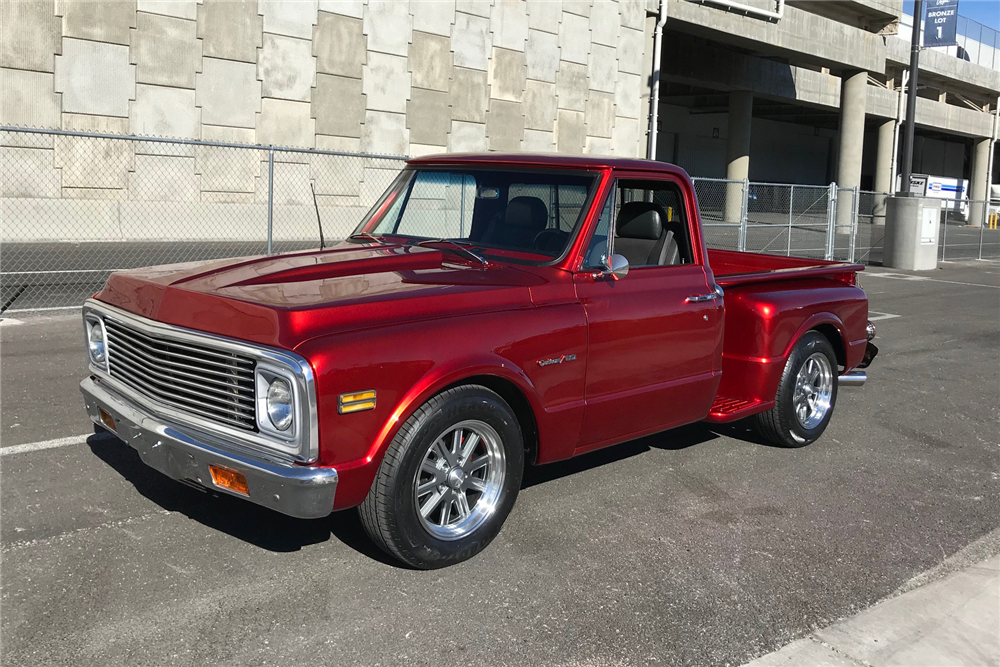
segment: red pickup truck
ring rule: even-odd
[[[179,481],[235,495],[295,517],[324,517],[334,510],[357,507],[368,534],[386,552],[417,568],[441,567],[469,558],[491,543],[513,507],[526,464],[545,464],[695,421],[726,422],[752,417],[763,438],[793,448],[816,441],[831,420],[839,386],[862,384],[874,353],[866,294],[856,283],[857,265],[706,249],[691,181],[678,167],[651,161],[590,157],[472,154],[413,158],[348,239],[320,251],[165,266],[116,273],[82,309],[91,374],[81,385],[90,418],[136,449],[145,463]]]

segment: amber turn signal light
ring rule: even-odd
[[[248,484],[244,475],[238,472],[210,464],[210,471],[214,484],[219,487],[227,489],[245,496],[249,496]]]
[[[112,416],[106,411],[102,407],[99,410],[100,417],[102,422],[111,432],[115,433],[117,432],[116,425]]]
[[[341,394],[338,401],[338,412],[341,414],[347,414],[360,411],[371,410],[376,407],[376,390],[363,390],[365,391]]]

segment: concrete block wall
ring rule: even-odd
[[[22,0],[2,3],[0,62],[0,124],[311,148],[385,155],[414,155],[450,151],[552,151],[640,156],[644,151],[644,68],[652,42],[645,33],[646,9],[642,0],[363,0]],[[2,197],[259,205],[267,166],[259,154],[150,143],[87,142],[6,134],[1,148],[5,174]],[[281,155],[282,180],[307,179],[284,196],[283,206],[311,205],[310,172],[326,204],[363,210],[379,195],[388,165],[336,167],[337,177],[316,178],[308,156]],[[284,163],[305,164],[299,172]],[[33,238],[28,224],[21,238]]]

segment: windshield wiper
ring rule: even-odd
[[[415,244],[419,246],[423,246],[435,243],[441,243],[450,244],[451,248],[459,251],[463,254],[476,260],[485,268],[489,265],[488,261],[480,255],[459,242],[445,238],[439,238],[435,239],[424,239]]]
[[[384,239],[366,232],[362,232],[360,233],[356,233],[349,236],[347,240],[369,240],[374,241],[380,243],[385,243]]]

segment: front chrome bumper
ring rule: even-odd
[[[96,424],[104,426],[99,410],[104,409],[114,419],[117,436],[137,451],[143,463],[176,480],[227,493],[294,517],[303,518],[321,518],[332,512],[338,477],[336,470],[328,467],[315,467],[268,462],[229,450],[212,436],[200,435],[196,438],[142,412],[130,405],[126,398],[113,391],[98,379],[90,376],[80,384],[88,414]],[[249,495],[243,495],[215,485],[209,470],[211,464],[237,471],[246,477]]]

